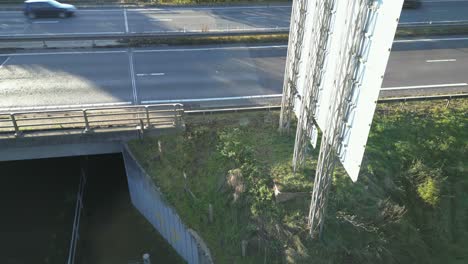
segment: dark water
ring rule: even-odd
[[[80,170],[85,157],[72,158],[48,159],[16,162],[0,162],[0,264],[65,263],[68,255]],[[143,253],[150,253],[152,263],[184,263],[175,252],[133,206],[130,201],[123,161],[120,155],[102,155],[87,157],[88,172],[84,203],[80,227],[80,239],[78,244],[76,264],[138,263]]]

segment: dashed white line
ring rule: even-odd
[[[59,21],[34,21],[33,24],[52,24],[59,23]]]
[[[451,84],[441,84],[427,85],[411,86],[393,87],[383,88],[380,90],[402,90],[415,89],[434,88],[456,87],[458,87],[467,86],[468,84],[466,83],[453,83]]]
[[[129,60],[130,74],[131,78],[133,95],[133,99],[135,104],[138,104],[138,100],[136,84],[134,67],[133,54],[134,53],[130,51],[129,53],[128,51]]]
[[[235,100],[250,99],[255,99],[274,98],[278,98],[282,97],[282,94],[274,94],[270,95],[258,95],[248,96],[228,97],[208,98],[203,98],[185,99],[181,99],[161,100],[154,100],[142,101],[143,104],[150,103],[148,104],[159,103],[167,103],[188,102],[196,102],[217,101]]]
[[[125,33],[128,33],[129,31],[128,21],[127,16],[127,10],[125,7],[124,11],[124,15],[125,27]]]
[[[457,60],[455,59],[440,59],[436,60],[427,60],[425,61],[429,63],[438,62],[454,62]]]
[[[171,18],[154,18],[150,20],[153,20],[151,21],[162,22],[169,22],[174,20]]]
[[[1,69],[8,61],[11,57],[9,57],[11,56],[7,57],[7,59],[2,62],[0,66]]]
[[[164,73],[138,73],[140,74],[135,74],[140,77],[147,76],[163,76],[166,74]]]

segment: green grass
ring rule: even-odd
[[[421,37],[425,36],[444,35],[464,35],[468,34],[468,26],[464,25],[452,25],[450,26],[430,26],[410,27],[406,27],[398,28],[395,36],[396,38],[407,37]]]
[[[468,99],[456,99],[447,105],[446,101],[380,104],[377,108],[360,177],[357,183],[352,183],[339,166],[335,172],[323,239],[319,242],[307,239],[306,217],[310,200],[309,195],[281,203],[274,203],[273,184],[281,185],[283,191],[311,192],[316,161],[309,157],[305,169],[293,175],[290,164],[295,135],[283,136],[276,132],[278,112],[243,113],[187,117],[187,131],[183,133],[131,142],[130,146],[142,164],[180,214],[184,222],[199,232],[210,248],[216,263],[347,263],[465,263],[468,259],[468,186],[466,157],[468,134],[467,121]],[[237,201],[233,202],[233,190],[226,185],[226,176],[232,168],[241,171],[245,190]],[[247,257],[241,258],[241,240],[249,241]],[[208,204],[214,207],[214,224],[208,221]],[[158,149],[158,139],[162,146],[162,154]],[[314,150],[310,156],[315,158],[318,154]],[[193,195],[185,191],[186,185]],[[188,177],[184,181],[184,171]]]
[[[287,43],[288,38],[288,34],[272,34],[270,35],[263,35],[241,36],[208,37],[188,37],[166,38],[150,38],[138,39],[124,40],[120,42],[123,44],[132,47],[141,47],[159,45],[198,45],[219,44],[223,44],[264,43],[275,43],[282,42]]]

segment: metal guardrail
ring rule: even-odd
[[[179,30],[142,33],[94,33],[72,34],[54,34],[50,33],[38,34],[22,34],[0,35],[0,42],[29,42],[36,41],[40,42],[53,41],[73,41],[86,40],[90,41],[109,40],[119,40],[124,41],[144,39],[152,39],[156,40],[167,39],[188,38],[221,37],[250,36],[258,35],[259,36],[264,36],[276,34],[289,34],[289,27],[278,27],[276,28],[242,28],[220,29],[215,29],[205,30],[201,29],[197,30],[187,30],[183,29]],[[467,21],[457,22],[446,21],[434,22],[430,21],[417,23],[403,23],[398,26],[399,29],[415,29],[431,27],[456,26],[468,26],[468,19]]]
[[[434,100],[446,99],[451,100],[449,99],[463,98],[468,97],[468,93],[463,93],[459,94],[451,94],[437,95],[417,96],[394,97],[381,98],[377,101],[380,103],[389,102],[398,102],[413,101]]]
[[[37,132],[64,131],[77,131],[81,133],[97,132],[101,130],[107,131],[130,130],[142,130],[165,126],[170,126],[179,127],[183,122],[183,115],[205,115],[221,113],[272,110],[277,110],[281,107],[278,105],[262,105],[231,107],[220,107],[189,110],[185,111],[182,104],[176,103],[174,104],[164,104],[133,106],[94,108],[86,109],[56,110],[19,112],[11,113],[0,113],[0,135],[13,135],[19,137],[29,133]],[[465,98],[468,97],[468,93],[460,94],[435,95],[427,96],[416,96],[385,98],[379,98],[378,103],[430,100]]]
[[[467,26],[468,24],[468,20],[463,20],[459,21],[432,21],[412,22],[404,22],[399,24],[398,27],[401,28],[412,28],[429,27],[433,27],[452,26]]]
[[[82,109],[60,110],[38,111],[18,112],[6,114],[0,114],[0,135],[5,135],[13,134],[18,137],[34,132],[67,131],[76,131],[85,133],[102,131],[133,130],[137,129],[142,131],[146,129],[165,126],[171,126],[178,127],[181,123],[184,110],[182,104],[159,104],[157,105],[129,106]]]
[[[188,110],[184,111],[184,115],[205,115],[225,113],[233,112],[258,111],[264,111],[279,110],[281,107],[281,105],[264,105],[262,106],[255,106],[233,107],[225,107],[211,108],[192,110]],[[386,98],[382,98],[378,99],[377,103],[396,102],[417,101],[432,100],[451,99],[464,98],[468,97],[468,93],[461,94],[452,94],[442,95],[420,96],[394,97]]]
[[[169,31],[165,31],[149,33],[122,33],[108,34],[104,33],[94,34],[85,33],[81,34],[53,34],[9,35],[0,35],[0,42],[20,42],[43,41],[65,41],[88,40],[123,40],[125,41],[139,39],[173,39],[180,38],[209,37],[222,37],[245,36],[261,35],[286,34],[289,32],[289,28],[281,28],[263,29],[251,28],[253,29],[245,28],[235,28],[231,29],[214,29],[206,31],[202,30],[191,30]]]

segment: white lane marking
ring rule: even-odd
[[[150,50],[136,50],[133,52],[137,53],[141,53],[162,52],[182,52],[199,51],[203,51],[224,50],[233,50],[254,49],[261,49],[282,48],[287,48],[287,45],[273,45],[271,46],[259,46],[243,47],[239,46],[227,47],[219,47],[203,48],[183,49],[170,49]]]
[[[11,56],[7,57],[7,59],[3,61],[1,65],[0,64],[0,68],[1,68],[8,62],[11,57],[9,57]]]
[[[125,29],[125,33],[128,33],[129,31],[128,21],[127,16],[127,9],[124,9],[124,13]]]
[[[59,21],[34,21],[33,24],[52,24],[59,23]]]
[[[138,100],[136,84],[134,67],[133,54],[133,53],[130,49],[130,52],[128,52],[129,60],[130,74],[131,78],[133,95],[133,99],[135,104],[138,104]]]
[[[252,99],[273,98],[278,98],[282,97],[282,94],[273,94],[271,95],[258,95],[248,96],[228,97],[208,98],[188,99],[181,99],[161,100],[152,100],[142,101],[143,104],[150,103],[166,103],[187,102],[197,102],[216,101],[237,100],[248,99]]]
[[[468,37],[462,37],[460,38],[444,38],[426,39],[411,39],[395,40],[394,43],[403,43],[420,42],[429,42],[446,41],[461,41],[468,40]]]
[[[440,59],[436,60],[427,60],[425,61],[429,63],[438,62],[454,62],[457,60],[455,59]]]
[[[83,51],[75,52],[71,51],[67,52],[54,52],[34,53],[19,53],[1,54],[0,52],[0,56],[32,56],[51,55],[74,55],[93,54],[106,54],[121,53],[125,53],[128,51],[122,50],[116,51],[112,51],[108,50],[110,51]]]
[[[146,76],[163,76],[166,74],[164,73],[140,73],[138,74],[135,75],[141,77]]]
[[[381,90],[401,90],[416,89],[433,88],[437,88],[456,87],[467,86],[468,84],[466,83],[453,83],[451,84],[440,84],[428,85],[410,86],[395,87],[381,88]]]
[[[221,7],[188,7],[182,8],[184,7],[176,8],[143,8],[129,9],[129,11],[139,12],[140,11],[164,11],[171,10],[169,11],[186,10],[195,10],[193,11],[200,10],[224,10],[245,9],[261,9],[282,8],[291,8],[291,5],[271,5],[269,6],[243,6]]]
[[[87,104],[65,105],[42,106],[24,107],[1,108],[0,107],[0,112],[5,112],[24,111],[47,110],[62,109],[85,108],[104,107],[115,106],[130,105],[133,103],[131,102],[115,102],[111,103],[107,103]]]
[[[153,18],[151,19],[152,21],[169,22],[174,20],[171,18]]]
[[[204,48],[182,49],[171,49],[149,50],[133,50],[133,53],[142,53],[163,52],[181,52],[200,51],[223,50],[233,50],[256,49],[260,49],[283,48],[287,48],[287,45],[273,45],[269,46],[248,46],[218,47]],[[113,50],[101,51],[95,50],[97,51],[67,51],[61,52],[25,53],[16,53],[0,54],[0,56],[18,56],[51,55],[71,55],[94,54],[101,54],[124,53],[128,52],[125,50]]]

